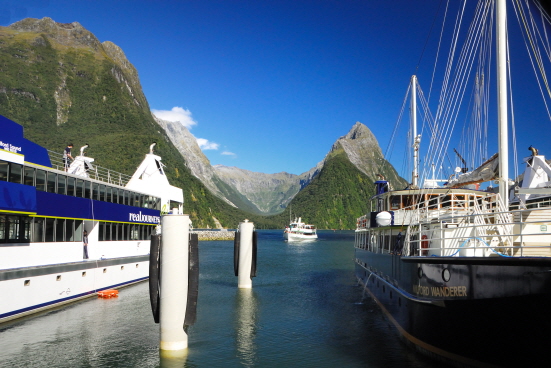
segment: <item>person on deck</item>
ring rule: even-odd
[[[72,156],[71,155],[71,149],[73,148],[73,144],[71,143],[69,144],[68,144],[64,151],[63,156],[64,166],[64,170],[67,171],[68,171],[69,163],[69,159],[74,160]]]
[[[84,230],[83,235],[83,245],[84,259],[88,259],[89,258],[88,253],[87,247],[88,245],[88,234],[86,230]]]

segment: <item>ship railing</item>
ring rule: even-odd
[[[88,170],[87,173],[89,178],[120,186],[124,186],[128,183],[132,176],[128,175],[93,164],[93,170]],[[48,150],[49,157],[53,168],[60,171],[65,171],[65,167],[63,159],[63,154],[54,151]]]
[[[526,256],[551,257],[551,207],[506,211],[485,212],[481,209],[475,210],[472,214],[447,218],[446,221],[422,223],[408,227],[404,247],[403,254],[407,255],[430,256],[478,256],[482,257],[499,256],[507,257],[514,256]],[[496,205],[495,210],[503,206]]]

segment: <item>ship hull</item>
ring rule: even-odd
[[[298,234],[288,233],[284,233],[284,239],[288,240],[289,241],[300,241],[315,240],[318,238],[316,233],[311,235],[309,234]]]
[[[539,336],[551,327],[551,320],[547,317],[551,306],[551,261],[542,258],[476,259],[469,260],[437,257],[426,258],[374,253],[364,249],[356,249],[356,260],[355,271],[357,279],[378,304],[396,327],[402,337],[423,353],[448,361],[473,366],[529,366],[545,360],[546,354],[542,346],[547,342]]]
[[[0,293],[5,296],[0,307],[0,323],[8,321],[93,296],[99,291],[114,288],[119,288],[149,279],[149,255],[141,256],[123,257],[112,259],[96,260],[85,262],[72,262],[42,266],[17,268],[4,270],[0,270]]]

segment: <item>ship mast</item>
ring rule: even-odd
[[[507,37],[506,29],[507,25],[506,20],[506,0],[497,0],[497,19],[496,23],[497,45],[497,67],[498,89],[498,127],[499,171],[499,191],[501,199],[506,209],[509,201],[508,196],[508,128],[507,93],[508,95],[507,84],[507,61],[506,57]]]
[[[413,162],[412,183],[413,187],[418,187],[418,170],[419,162],[418,153],[420,141],[420,136],[417,135],[417,118],[416,91],[417,79],[415,74],[411,78],[411,104],[410,108],[411,112],[412,136]]]

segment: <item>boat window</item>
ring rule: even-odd
[[[101,201],[105,201],[106,199],[106,186],[104,184],[100,184],[99,187],[99,195],[98,200]]]
[[[444,208],[452,207],[452,196],[450,195],[446,195],[442,197],[440,197],[441,201],[441,207]]]
[[[125,232],[126,226],[123,224],[119,224],[118,228],[118,232],[117,239],[120,240],[126,240],[125,236]]]
[[[67,195],[71,196],[75,196],[76,191],[75,184],[76,179],[72,177],[67,177]]]
[[[5,241],[6,237],[6,233],[7,219],[5,215],[0,215],[0,243],[6,242]]]
[[[0,161],[0,181],[7,181],[8,179],[8,173],[9,163],[5,161]]]
[[[437,209],[438,207],[438,195],[427,195],[428,207],[428,209]]]
[[[67,178],[66,176],[62,175],[58,175],[57,182],[57,193],[65,195],[66,194]]]
[[[74,241],[74,220],[67,219],[66,221],[65,219],[65,241]]]
[[[19,217],[15,216],[6,216],[7,224],[7,237],[6,241],[9,243],[18,242],[20,238],[20,221]]]
[[[112,239],[113,241],[118,240],[118,230],[119,224],[117,223],[112,223],[111,226],[111,233]]]
[[[113,202],[114,203],[119,203],[119,189],[117,188],[112,188]]]
[[[42,218],[35,218],[33,219],[32,228],[32,234],[31,241],[34,242],[44,242],[44,219]]]
[[[390,209],[393,210],[400,209],[401,201],[401,197],[400,195],[390,196]]]
[[[35,179],[34,181],[35,173],[35,168],[31,167],[25,167],[24,170],[24,175],[23,184],[30,186],[34,186],[35,184]]]
[[[105,193],[106,193],[105,197],[105,201],[108,202],[112,202],[112,187],[108,186],[106,186]]]
[[[76,197],[83,197],[84,195],[84,181],[81,179],[76,179],[75,184],[75,193]]]
[[[25,243],[29,243],[31,238],[31,232],[32,218],[28,217],[20,217],[21,221],[21,233],[22,237],[21,237],[20,241]]]
[[[99,224],[98,235],[98,240],[100,241],[104,241],[105,239],[105,224],[104,222],[100,222]]]
[[[126,205],[128,204],[128,199],[129,195],[128,191],[124,190],[120,190],[120,194],[119,192],[120,198],[120,203]]]
[[[129,239],[132,240],[136,240],[138,239],[137,226],[138,225],[130,224],[129,227],[130,234],[129,235]]]
[[[65,229],[65,220],[63,219],[56,219],[55,232],[55,236],[56,242],[62,242],[64,241]]]
[[[46,172],[43,170],[37,169],[36,172],[36,189],[40,191],[46,191]]]
[[[411,195],[405,195],[403,196],[402,197],[403,208],[410,210],[414,208],[412,207],[418,202],[415,200],[415,196]]]
[[[74,240],[72,240],[78,242],[82,241],[82,237],[84,229],[83,228],[83,221],[81,220],[74,220],[74,230],[75,228],[74,235]]]
[[[9,176],[9,181],[13,183],[22,183],[22,165],[13,163],[10,163]]]
[[[56,186],[57,174],[52,172],[48,172],[47,175],[47,191],[51,193],[55,193],[56,191]]]
[[[96,183],[92,183],[92,199],[97,200],[99,200],[100,199],[99,188],[100,185]]]
[[[82,181],[84,182],[84,190],[83,197],[86,198],[91,198],[92,186],[92,185],[97,186],[91,182],[86,181]]]
[[[112,224],[110,223],[105,223],[105,241],[109,241],[113,240],[112,233]]]
[[[466,208],[467,206],[466,198],[468,198],[468,196],[462,195],[455,195],[454,198],[454,207],[457,208]]]
[[[55,219],[50,218],[46,218],[45,223],[45,241],[48,242],[52,242],[55,240],[54,239]]]

